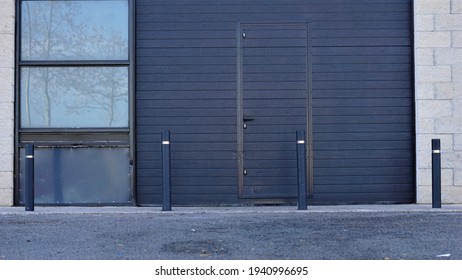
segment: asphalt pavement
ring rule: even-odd
[[[402,259],[409,260],[462,260],[462,205],[443,205],[443,209],[432,209],[430,205],[355,205],[349,206],[310,206],[307,211],[297,211],[295,206],[199,208],[175,208],[170,212],[163,212],[155,207],[36,207],[34,212],[26,212],[22,207],[10,207],[0,208],[0,260],[56,260],[60,259],[73,260],[132,260],[171,260],[182,259],[205,260],[217,259],[234,260],[268,260],[287,259],[310,260],[388,260]]]

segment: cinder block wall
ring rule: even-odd
[[[14,136],[14,54],[15,37],[14,33],[15,29],[15,0],[0,0],[0,91],[0,206],[9,206],[13,205],[13,166]]]
[[[441,138],[442,176],[442,197],[443,203],[462,203],[462,0],[414,0],[415,46],[416,82],[416,142],[417,156],[416,160],[417,176],[417,203],[431,203],[431,138]]]

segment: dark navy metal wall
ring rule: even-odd
[[[406,203],[415,201],[414,166],[414,133],[412,27],[412,0],[406,0],[159,0],[136,0],[136,98],[137,202],[142,205],[161,204],[161,130],[170,129],[171,136],[173,204],[246,204],[267,197],[267,202],[282,202],[295,195],[295,130],[303,127],[312,138],[310,171],[313,185],[311,203]],[[262,173],[248,182],[268,182],[267,195],[258,195],[259,186],[246,188],[244,172],[247,167],[239,164],[248,149],[265,145],[286,157],[285,165],[265,170],[275,159],[267,157],[272,153],[261,153],[261,160],[252,162]],[[242,38],[245,27],[257,30],[261,39],[256,41],[259,48],[273,47],[267,55],[245,56],[246,43]],[[241,116],[254,119],[247,124],[258,126],[257,118],[263,118],[276,126],[262,129],[279,132],[274,135],[246,135]],[[248,85],[257,87],[258,96],[246,103]],[[246,104],[256,109],[255,116],[246,116]],[[305,40],[307,53],[298,53],[300,40]],[[287,149],[276,148],[267,143],[278,143]],[[246,67],[257,69],[246,77]],[[275,40],[284,45],[279,48],[271,45]],[[270,73],[275,66],[278,70],[266,76],[264,69]],[[287,31],[285,37],[278,29]],[[246,139],[256,139],[253,144]]]

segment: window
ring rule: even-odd
[[[19,15],[17,95],[17,161],[16,165],[19,175],[17,202],[21,203],[23,194],[21,190],[23,174],[22,149],[25,144],[31,143],[35,145],[38,153],[44,159],[35,159],[44,166],[37,168],[36,181],[36,196],[40,193],[38,202],[46,204],[131,203],[131,179],[127,179],[127,174],[131,175],[132,165],[132,126],[130,121],[132,92],[130,80],[133,75],[133,66],[131,62],[131,13],[133,4],[131,0],[88,1],[86,0],[62,1],[21,0],[20,4]],[[96,178],[85,181],[85,186],[80,187],[71,179],[82,170],[88,170],[88,174]],[[94,169],[100,166],[102,172],[85,168],[86,160],[104,164],[93,164]],[[115,182],[119,183],[103,187],[100,182]],[[72,164],[67,163],[65,158],[79,159]],[[104,170],[126,170],[127,172],[104,172]],[[118,193],[116,197],[107,194]],[[61,179],[62,175],[69,179]]]
[[[128,68],[129,64],[128,41],[128,1],[22,1],[21,11],[20,72],[21,79],[20,94],[21,128],[47,128],[116,127],[128,127]]]
[[[21,67],[21,128],[69,128],[92,127],[128,127],[128,67]]]

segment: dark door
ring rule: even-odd
[[[308,88],[309,84],[308,65],[308,29],[306,23],[260,23],[258,24],[241,24],[239,38],[239,89],[238,124],[239,146],[239,166],[240,172],[239,189],[241,198],[290,198],[296,196],[297,184],[296,155],[296,130],[308,128]]]

